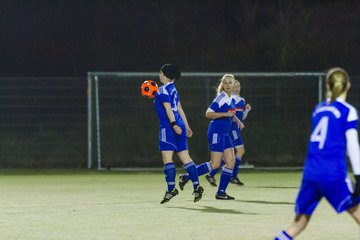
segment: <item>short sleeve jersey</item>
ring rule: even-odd
[[[161,127],[170,126],[170,122],[167,116],[165,107],[162,104],[166,102],[171,104],[170,105],[176,121],[178,125],[182,125],[184,124],[182,119],[178,111],[178,106],[180,101],[179,98],[178,93],[176,89],[174,84],[170,82],[160,87],[157,92],[154,99],[155,107],[159,119],[160,125]]]
[[[233,97],[231,96],[229,97],[225,92],[221,92],[213,101],[210,105],[207,111],[214,112],[218,112],[225,113],[229,111],[235,111],[236,106],[235,105],[235,101]],[[226,132],[230,132],[231,129],[232,117],[223,117],[221,118],[214,119],[210,122],[210,126],[212,129],[212,131],[225,133]]]
[[[325,101],[316,106],[312,116],[312,132],[310,137],[307,157],[304,172],[304,179],[315,180],[320,181],[324,180],[326,181],[330,180],[345,179],[347,174],[346,159],[346,131],[353,128],[357,130],[358,122],[358,113],[354,107],[341,98],[337,98],[334,102],[329,102]]]

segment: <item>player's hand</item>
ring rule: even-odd
[[[225,113],[224,112],[224,117],[233,117],[235,113],[234,111],[229,111]]]
[[[243,123],[244,122],[238,121],[237,125],[238,123],[238,128],[241,130],[245,127]]]
[[[246,110],[249,111],[251,110],[251,105],[250,104],[246,104]]]
[[[180,135],[182,132],[181,126],[180,128],[178,125],[174,125],[173,128],[175,132],[176,133]]]
[[[355,179],[356,183],[355,181],[355,186],[353,194],[355,196],[359,196],[360,194],[360,175],[354,175]]]
[[[186,136],[189,138],[191,138],[193,134],[192,130],[189,128],[187,128],[186,131]]]

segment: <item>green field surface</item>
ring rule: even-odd
[[[185,186],[185,190],[166,204],[160,205],[166,186],[163,173],[131,173],[84,171],[0,171],[0,240],[78,239],[91,240],[104,239],[175,240],[253,240],[272,239],[282,229],[287,228],[294,216],[294,203],[300,182],[301,172],[263,172],[255,171],[241,172],[239,177],[246,185],[242,187],[230,185],[226,193],[235,197],[236,201],[219,201],[214,198],[216,188],[210,186],[202,176],[200,180],[205,189],[203,200],[194,204],[191,183]],[[329,239],[334,240],[359,239],[359,227],[347,213],[338,215],[324,199],[315,212],[308,227],[297,239],[310,240]]]

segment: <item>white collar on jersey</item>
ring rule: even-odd
[[[341,102],[346,102],[346,100],[342,97],[338,97],[336,100],[336,101]]]
[[[342,102],[342,103],[347,101],[342,97],[338,97],[338,99],[337,97],[335,101]],[[327,104],[331,102],[331,98],[327,97],[329,98],[326,98],[326,100]]]
[[[175,84],[173,82],[169,82],[163,85],[164,87],[170,85],[171,84]]]
[[[220,94],[224,93],[224,97],[228,98],[232,98],[233,97],[233,93],[232,95],[231,93],[229,97],[225,91],[223,91],[218,95],[222,95]]]

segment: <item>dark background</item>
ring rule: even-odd
[[[1,59],[0,76],[70,76],[85,76],[87,71],[157,71],[161,65],[167,62],[174,62],[184,71],[314,71],[318,72],[335,65],[339,65],[347,69],[351,75],[359,74],[360,36],[360,1],[330,1],[266,0],[230,1],[206,0],[198,1],[183,0],[167,1],[114,0],[98,1],[94,0],[62,1],[57,0],[39,1],[0,0],[0,55]]]
[[[15,0],[0,0],[0,168],[40,168],[68,167],[79,168],[87,166],[87,131],[88,123],[87,72],[103,71],[157,72],[163,63],[174,62],[182,71],[201,72],[318,72],[333,66],[341,66],[348,70],[352,78],[352,90],[349,95],[349,102],[359,108],[359,82],[360,30],[360,1],[345,1],[251,0],[247,1],[213,0],[125,1],[105,0],[101,1]],[[301,166],[305,155],[310,128],[310,117],[312,109],[318,100],[318,78],[275,77],[241,78],[242,94],[253,107],[243,132],[246,145],[246,155],[245,160],[258,166]],[[151,102],[143,98],[139,92],[139,85],[151,76],[144,75],[136,77],[113,77],[99,75],[99,82],[102,156],[102,167],[161,166],[160,154],[157,150],[158,122]],[[204,77],[182,77],[177,86],[189,120],[194,131],[194,137],[189,140],[191,155],[197,163],[209,160],[206,136],[208,121],[203,115],[215,93],[219,77]],[[97,168],[96,133],[94,113],[91,132],[93,136],[92,167]],[[95,111],[94,90],[92,96],[92,111]]]

